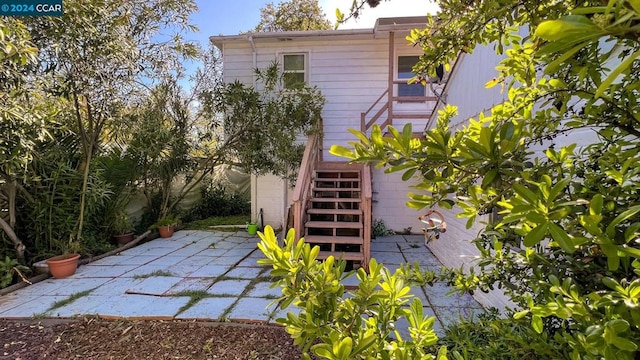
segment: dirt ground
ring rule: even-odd
[[[0,320],[0,359],[24,360],[39,359],[254,359],[277,360],[300,359],[301,353],[281,326],[177,321],[137,321],[86,319],[71,321],[41,319],[37,320],[14,321]]]

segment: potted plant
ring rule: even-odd
[[[173,215],[169,215],[163,218],[162,218],[156,223],[156,227],[159,233],[161,238],[168,238],[172,236],[175,230],[175,228],[179,223],[179,219]]]
[[[247,222],[246,224],[246,228],[249,235],[253,235],[257,234],[258,229],[258,225],[257,222]]]
[[[120,211],[112,225],[113,237],[118,244],[123,245],[133,240],[134,236],[134,232],[132,230],[132,224],[130,219],[128,215],[124,211]]]
[[[62,247],[64,251],[62,255],[55,256],[46,260],[46,262],[49,268],[49,271],[54,278],[64,278],[73,275],[77,269],[78,265],[80,245],[79,243],[70,239],[68,242],[64,243]]]

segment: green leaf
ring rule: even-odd
[[[350,358],[351,353],[352,349],[352,339],[349,337],[347,337],[342,340],[338,346],[338,350],[336,354],[338,359],[342,360],[346,360]]]
[[[602,96],[602,95],[610,86],[617,77],[630,66],[633,61],[640,56],[640,49],[627,58],[614,69],[600,85],[596,91],[594,98],[596,99]]]
[[[612,342],[613,345],[618,348],[626,351],[633,352],[637,350],[638,348],[637,344],[636,344],[632,341],[628,339],[620,337],[615,337]]]
[[[516,193],[517,194],[522,197],[525,201],[532,205],[537,205],[538,201],[539,200],[537,195],[530,190],[524,186],[519,184],[514,184],[513,187]]]
[[[522,318],[528,314],[529,314],[530,310],[523,310],[514,314],[514,319],[517,320]]]
[[[534,330],[539,334],[541,334],[543,330],[543,322],[541,317],[537,315],[533,315],[531,325]]]
[[[558,244],[562,249],[570,253],[574,253],[575,249],[573,242],[569,235],[566,232],[566,231],[556,224],[552,222],[548,224],[550,233],[553,238]]]
[[[612,238],[615,234],[615,226],[629,219],[637,214],[640,210],[640,205],[636,205],[623,212],[614,219],[607,227],[606,231],[608,236]]]
[[[330,154],[350,159],[355,159],[352,149],[350,149],[346,147],[338,145],[332,145],[329,151]]]
[[[486,189],[491,185],[498,174],[498,171],[495,169],[491,169],[484,177],[481,185],[482,189]]]
[[[549,63],[546,67],[544,71],[545,74],[552,74],[556,72],[560,67],[560,65],[566,61],[571,58],[581,49],[592,41],[584,41],[563,53],[563,54],[556,59]]]
[[[586,17],[581,15],[570,15],[559,19],[546,21],[542,22],[535,30],[535,35],[547,41],[556,41],[566,39],[570,39],[576,35],[587,34],[595,32],[599,32],[600,29],[590,20]]]
[[[572,179],[566,178],[560,181],[553,186],[550,191],[548,195],[547,202],[548,205],[550,205],[552,201],[556,199],[561,192],[568,186],[571,180]]]
[[[415,173],[417,169],[417,168],[413,167],[415,168],[410,169],[403,173],[402,178],[403,181],[407,181],[412,178]]]
[[[635,13],[640,15],[640,0],[627,0],[627,1],[633,9],[635,12]]]
[[[602,213],[603,201],[603,197],[601,194],[597,194],[592,197],[589,207],[589,210],[591,215],[599,215]]]
[[[537,244],[544,238],[547,233],[548,229],[548,223],[544,223],[540,224],[533,229],[525,236],[524,241],[524,246],[531,247]]]

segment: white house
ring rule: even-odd
[[[472,54],[462,54],[452,65],[451,70],[436,86],[407,85],[407,79],[413,76],[411,70],[422,50],[411,46],[404,40],[412,28],[424,28],[426,17],[379,18],[373,29],[264,33],[211,37],[211,41],[222,51],[224,64],[223,76],[226,82],[238,80],[251,84],[255,82],[253,69],[267,66],[276,59],[281,65],[283,70],[296,80],[303,80],[321,90],[327,101],[323,111],[323,135],[309,137],[295,188],[274,176],[252,177],[252,211],[254,216],[263,209],[265,223],[278,227],[293,227],[310,242],[321,246],[321,257],[337,252],[349,260],[364,262],[368,261],[371,223],[373,219],[382,219],[388,228],[398,231],[409,229],[417,234],[424,225],[417,219],[421,213],[405,206],[412,181],[402,181],[399,173],[390,175],[365,166],[346,166],[343,159],[330,156],[327,151],[333,144],[346,145],[355,138],[347,130],[351,128],[367,131],[375,124],[399,128],[411,121],[415,133],[420,133],[434,124],[437,111],[446,103],[458,106],[459,116],[452,124],[453,128],[464,125],[465,120],[491,108],[505,98],[499,87],[485,89],[485,83],[496,76],[495,66],[500,60],[492,46],[478,46]],[[448,231],[428,246],[444,265],[449,267],[472,266],[470,259],[479,255],[478,251],[470,241],[478,235],[479,228],[465,229],[466,219],[455,219],[455,211],[443,211]],[[483,304],[500,307],[509,301],[497,291],[487,294],[476,293],[475,297]],[[593,136],[591,131],[572,135],[572,142],[589,143]]]
[[[349,128],[368,130],[375,124],[401,127],[407,122],[413,122],[415,131],[421,132],[428,124],[437,102],[430,88],[419,85],[407,85],[407,79],[413,76],[411,70],[422,50],[408,45],[405,39],[411,29],[423,27],[427,17],[380,18],[373,29],[312,31],[304,32],[252,33],[240,35],[211,37],[211,41],[223,52],[223,79],[228,82],[239,80],[248,84],[255,82],[253,69],[269,66],[275,59],[290,78],[304,81],[319,88],[327,101],[323,111],[323,132],[322,137],[310,137],[296,186],[273,176],[253,177],[251,190],[253,217],[262,209],[265,223],[278,227],[293,226],[311,242],[321,245],[323,251],[343,252],[347,259],[362,261],[367,259],[371,220],[381,218],[390,229],[401,231],[410,228],[414,232],[419,232],[422,224],[417,217],[422,214],[405,206],[409,184],[400,180],[400,175],[383,175],[382,171],[360,166],[346,167],[343,159],[331,156],[327,150],[334,144],[346,145],[355,138],[348,132]]]

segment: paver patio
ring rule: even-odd
[[[270,303],[279,295],[279,289],[270,289],[269,268],[256,264],[261,255],[256,246],[258,238],[242,232],[230,233],[188,230],[176,232],[172,238],[154,240],[123,252],[80,267],[74,276],[64,279],[48,279],[0,297],[0,318],[19,319],[39,316],[64,318],[86,315],[94,315],[106,318],[228,320],[271,322],[287,313]],[[439,270],[442,265],[423,244],[423,237],[415,235],[396,235],[372,240],[372,256],[392,270],[407,262],[417,262],[422,269]],[[423,301],[425,313],[436,317],[435,330],[441,332],[444,324],[481,313],[484,309],[470,296],[447,296],[450,288],[443,284],[414,288],[411,292]],[[357,280],[354,275],[345,281],[345,285],[355,285]],[[78,298],[68,302],[75,293]],[[189,302],[199,300],[187,308]],[[290,308],[285,311],[296,311]]]

